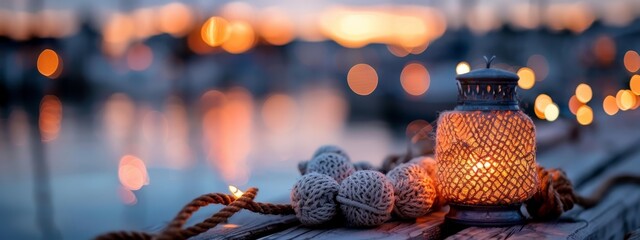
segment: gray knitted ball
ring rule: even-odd
[[[334,153],[323,153],[313,159],[307,163],[307,167],[306,172],[308,173],[315,172],[327,175],[335,179],[339,183],[352,174],[355,170],[351,162],[348,161],[344,156]]]
[[[394,199],[393,187],[391,183],[384,174],[376,171],[366,170],[355,172],[341,183],[337,199],[340,205],[341,212],[348,225],[358,227],[378,226],[391,218],[391,213],[393,209]]]
[[[337,146],[333,145],[323,145],[315,151],[312,157],[313,158],[315,158],[320,155],[324,153],[335,153],[341,155],[349,161],[350,161],[350,158],[346,152],[341,148]]]
[[[434,205],[433,210],[438,209],[446,205],[446,200],[438,191],[438,184],[436,176],[437,167],[437,163],[435,159],[431,156],[420,156],[422,157],[417,157],[409,161],[409,163],[414,163],[420,166],[425,169],[427,173],[431,178],[433,183],[436,188],[436,194],[437,196]]]
[[[296,183],[291,191],[290,200],[292,206],[300,222],[305,225],[318,225],[328,222],[336,216],[338,212],[338,206],[335,198],[339,189],[339,185],[335,180],[328,176],[317,173],[308,173],[310,174],[303,175]]]
[[[433,205],[436,198],[436,191],[434,182],[424,169],[416,164],[410,163],[404,163],[391,170],[387,175],[394,188],[395,202],[393,211],[398,216],[405,219],[416,218],[424,215],[433,210]]]

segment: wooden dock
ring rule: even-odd
[[[444,224],[444,216],[448,210],[447,207],[423,217],[408,222],[390,221],[376,228],[362,229],[347,228],[338,226],[322,228],[310,228],[301,226],[294,216],[268,216],[247,212],[242,212],[230,219],[229,223],[211,230],[193,239],[328,239],[332,240],[343,239],[527,239],[622,239],[626,236],[639,236],[640,220],[640,186],[620,186],[611,191],[603,202],[591,209],[576,207],[563,215],[559,220],[548,222],[531,222],[524,225],[498,228],[467,228],[460,231],[454,231]],[[620,118],[611,118],[606,124],[607,128],[583,129],[578,140],[570,142],[561,136],[565,135],[553,128],[539,128],[538,141],[544,144],[554,140],[561,143],[546,144],[544,150],[538,152],[537,161],[541,166],[564,169],[580,194],[588,195],[598,186],[611,176],[622,173],[640,174],[640,125],[630,122],[625,122]],[[288,198],[283,196],[283,202],[287,202]],[[562,129],[571,129],[566,126]],[[558,137],[564,140],[557,141]]]

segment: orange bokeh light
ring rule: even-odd
[[[295,27],[291,19],[287,15],[284,11],[278,8],[268,8],[262,12],[261,17],[261,21],[258,22],[258,29],[259,33],[264,40],[270,44],[275,45],[282,45],[286,44],[290,42],[294,39],[295,35]]]
[[[576,117],[579,124],[584,125],[588,125],[592,123],[593,119],[593,111],[590,106],[584,105],[577,110]]]
[[[141,43],[133,46],[131,48],[128,52],[126,58],[127,64],[131,70],[138,71],[142,71],[148,68],[152,64],[153,58],[153,53],[150,47],[149,47]]]
[[[534,105],[534,109],[537,117],[541,119],[545,119],[544,113],[546,109],[546,108],[549,104],[553,103],[551,97],[546,94],[541,94],[536,97]]]
[[[614,96],[608,95],[603,101],[603,108],[605,113],[609,115],[615,115],[619,110],[618,105],[617,107],[616,99]]]
[[[640,56],[636,51],[630,50],[625,53],[625,54],[623,59],[625,68],[630,72],[637,72],[640,68]]]
[[[640,75],[635,74],[635,75],[632,76],[629,83],[631,91],[635,94],[638,95],[640,95]]]
[[[194,22],[192,15],[191,9],[186,5],[182,3],[177,2],[173,2],[168,4],[159,9],[160,16],[159,23],[159,27],[161,31],[165,32],[177,37],[184,36],[189,30],[192,26]]]
[[[253,28],[246,22],[242,22],[239,21],[235,22],[230,22],[229,27],[230,35],[228,40],[222,43],[221,47],[229,53],[238,54],[242,53],[252,48],[255,42],[256,37]]]
[[[531,89],[535,84],[536,79],[534,71],[531,68],[525,67],[518,69],[517,75],[518,75],[520,79],[518,81],[518,86],[523,89]]]
[[[584,104],[579,101],[578,100],[575,95],[572,95],[570,99],[568,104],[570,112],[575,115],[577,112],[578,108]]]
[[[42,100],[40,107],[39,124],[39,128],[41,135],[41,141],[49,141],[53,140],[57,138],[61,127],[62,113],[62,105],[60,101],[56,96],[52,95],[45,95]]]
[[[204,42],[210,46],[214,47],[219,46],[229,39],[230,35],[230,29],[228,21],[223,18],[219,17],[211,17],[202,25],[201,32],[201,37]]]
[[[400,76],[401,84],[404,90],[409,94],[414,96],[418,96],[424,94],[428,89],[430,85],[430,77],[429,73],[426,68],[422,65],[418,63],[411,63],[406,65],[402,71]]]
[[[635,94],[631,91],[626,89],[622,89],[624,90],[619,90],[616,96],[616,103],[620,110],[625,111],[626,111],[632,108],[636,105],[637,98]]]
[[[376,88],[378,84],[378,76],[374,68],[367,64],[361,63],[353,66],[349,71],[347,77],[347,82],[351,90],[355,93],[363,96],[371,94]]]
[[[40,73],[44,76],[53,79],[57,77],[61,71],[62,67],[62,60],[54,50],[48,49],[44,49],[39,55],[37,61],[37,68]]]
[[[118,171],[118,177],[120,182],[123,186],[129,190],[133,191],[141,189],[145,185],[149,184],[149,180],[145,163],[140,159],[135,156],[131,155],[124,155],[120,160]]]
[[[583,103],[588,103],[592,98],[592,94],[593,96],[592,90],[590,86],[584,83],[580,83],[576,88],[575,93],[577,100]]]

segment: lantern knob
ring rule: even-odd
[[[455,110],[461,110],[474,111],[478,110],[482,111],[503,110],[519,110],[516,89],[519,78],[515,73],[499,69],[490,68],[492,61],[495,60],[495,55],[490,58],[485,56],[486,68],[475,69],[467,73],[455,76],[458,81],[458,105]]]
[[[483,56],[484,59],[486,63],[486,67],[487,69],[490,68],[490,65],[492,62],[496,57],[494,54],[491,58],[487,58],[487,56]]]

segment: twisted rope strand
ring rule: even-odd
[[[120,231],[112,232],[96,237],[99,240],[108,240],[131,239],[139,240],[160,239],[185,239],[203,233],[225,221],[239,211],[243,209],[262,214],[279,215],[290,215],[295,213],[291,205],[287,204],[274,204],[257,202],[253,201],[258,192],[258,188],[249,188],[241,197],[237,199],[231,194],[215,193],[204,194],[193,200],[183,207],[180,211],[161,233],[156,235],[144,232],[128,231]],[[182,230],[182,228],[189,218],[197,211],[201,208],[211,204],[217,204],[228,205],[215,214],[201,222]]]
[[[540,166],[537,167],[539,182],[539,191],[530,199],[526,203],[527,210],[534,219],[543,220],[550,220],[558,218],[566,211],[572,209],[576,203],[585,208],[590,208],[596,206],[606,195],[610,191],[617,185],[624,184],[635,184],[640,185],[640,176],[628,175],[618,175],[610,178],[605,182],[589,197],[582,196],[576,193],[571,182],[564,171],[557,169],[547,169]]]

